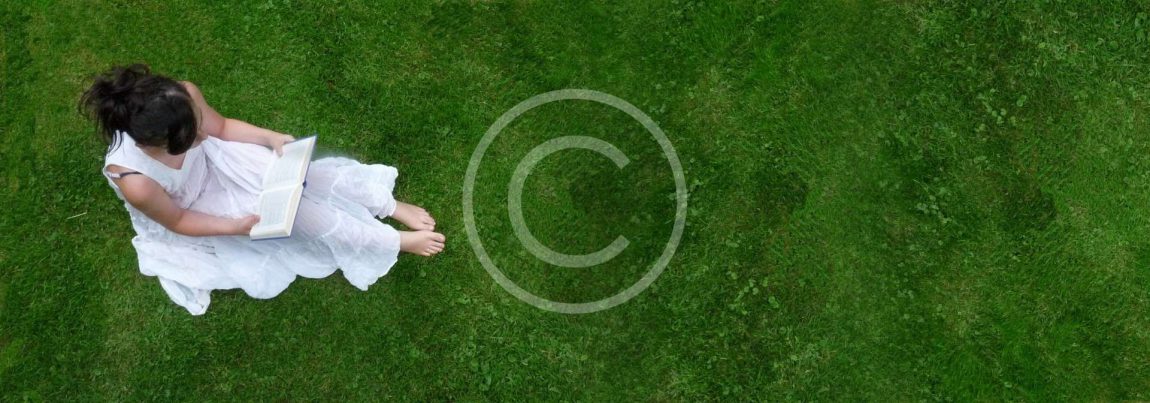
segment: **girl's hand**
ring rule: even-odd
[[[284,144],[296,141],[294,137],[290,135],[276,133],[265,136],[265,145],[273,149],[279,157],[283,155],[282,148]]]
[[[257,215],[250,215],[245,217],[237,219],[233,219],[232,222],[234,226],[234,235],[246,235],[250,234],[252,227],[258,223],[261,218]]]

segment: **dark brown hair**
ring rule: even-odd
[[[147,65],[135,64],[126,67],[116,67],[94,78],[94,82],[82,95],[79,106],[81,112],[96,123],[100,133],[111,150],[118,146],[121,134],[127,134],[138,144],[165,148],[170,155],[183,154],[191,147],[198,133],[198,122],[190,95],[181,83],[170,78],[152,73]]]

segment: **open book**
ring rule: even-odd
[[[316,136],[311,136],[283,145],[283,154],[270,165],[264,177],[258,212],[260,220],[251,230],[249,234],[252,240],[282,238],[290,236],[303,190],[305,178],[315,146]]]

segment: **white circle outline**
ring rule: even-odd
[[[521,300],[541,309],[559,313],[574,314],[591,313],[610,308],[626,302],[646,289],[659,277],[669,263],[681,239],[686,219],[688,197],[685,178],[681,164],[672,144],[664,133],[652,119],[632,104],[615,96],[598,91],[582,89],[564,89],[539,94],[517,104],[498,118],[488,129],[470,158],[463,185],[463,215],[469,241],[481,264],[501,287]],[[661,255],[643,277],[626,289],[614,295],[597,301],[582,303],[570,303],[553,301],[535,295],[523,289],[504,275],[489,257],[479,237],[474,215],[474,191],[477,174],[486,150],[502,130],[520,115],[540,105],[561,100],[584,100],[598,102],[621,110],[642,124],[659,144],[672,169],[676,186],[676,214],[671,236]]]

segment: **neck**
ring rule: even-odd
[[[166,148],[161,147],[149,146],[137,145],[143,152],[151,156],[156,157],[169,157],[174,156],[167,152]]]

